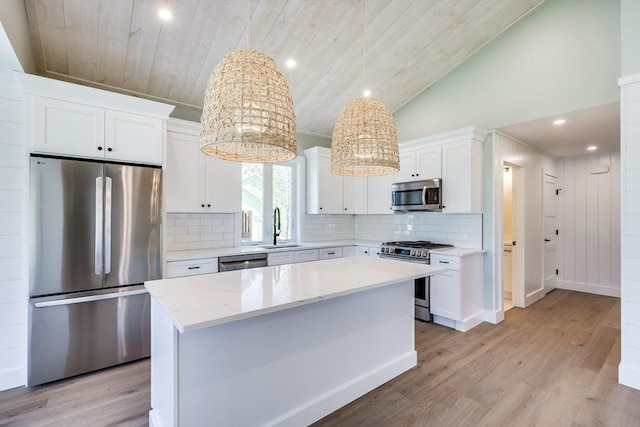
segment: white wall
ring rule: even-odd
[[[611,103],[620,100],[616,81],[620,74],[620,0],[555,0],[546,2],[406,105],[394,112],[399,141],[405,141],[428,135],[476,124],[489,129]]]
[[[557,287],[561,288],[612,296],[620,296],[620,153],[605,154],[558,160],[556,164],[558,175],[558,186],[561,190],[558,199],[558,225],[557,255],[559,274]],[[597,165],[607,166],[610,172],[599,174],[591,173]]]
[[[27,289],[27,265],[26,210],[27,179],[25,140],[25,119],[22,89],[19,83],[12,74],[12,60],[8,60],[4,57],[13,53],[1,25],[0,28],[0,45],[2,49],[2,58],[0,62],[0,391],[25,384],[26,374]]]
[[[619,382],[640,390],[640,73],[621,79],[621,198],[621,312],[621,361],[619,367]]]
[[[514,264],[517,251],[523,251],[522,256],[524,260],[524,279],[525,305],[529,305],[543,296],[544,289],[543,272],[543,248],[544,242],[542,212],[542,181],[543,171],[552,173],[555,164],[551,158],[506,135],[493,131],[487,137],[485,144],[485,177],[484,186],[485,214],[483,218],[483,231],[485,238],[485,285],[484,294],[485,310],[489,312],[487,321],[498,321],[502,319],[503,289],[500,279],[502,270],[503,230],[502,224],[503,214],[503,163],[507,162],[522,167],[524,194],[518,193],[516,182],[513,196],[516,204],[518,197],[523,202],[524,236],[515,235],[515,239],[518,243],[514,250]]]

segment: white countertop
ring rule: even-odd
[[[462,257],[476,254],[480,254],[485,252],[484,250],[480,249],[464,248],[454,247],[452,248],[448,248],[434,249],[430,250],[430,253],[435,254]]]
[[[447,270],[443,267],[363,256],[359,256],[285,265],[144,282],[146,289],[164,307],[178,330],[183,333],[265,314],[400,282],[430,275]]]
[[[268,249],[257,246],[248,246],[195,250],[172,251],[166,253],[165,261],[172,261],[193,260],[205,258],[257,253],[267,253],[283,251],[296,251],[308,249],[316,249],[329,247],[358,246],[362,246],[379,247],[383,243],[379,241],[347,240],[342,241],[315,242],[303,243],[298,243],[296,247],[288,247],[284,243],[282,247],[272,249]]]

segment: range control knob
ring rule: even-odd
[[[428,253],[429,252],[426,251],[422,252],[422,257],[427,257]]]
[[[411,250],[410,255],[411,256],[416,256],[416,252],[415,250]]]

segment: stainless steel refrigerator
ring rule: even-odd
[[[49,157],[32,156],[30,167],[30,240],[29,360],[28,385],[36,385],[150,356],[150,317],[149,296],[143,286],[143,281],[161,278],[161,168]]]

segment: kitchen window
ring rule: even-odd
[[[297,193],[298,161],[278,164],[242,163],[242,244],[273,244],[273,233],[274,209],[279,207],[280,213],[281,232],[278,238],[278,243],[296,241],[297,236],[296,223],[297,212],[295,198]]]

